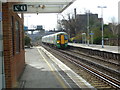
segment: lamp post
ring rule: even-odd
[[[27,17],[27,27],[29,25],[28,20],[29,17],[32,17],[30,15],[25,17]]]
[[[89,47],[89,18],[90,10],[88,10],[87,13],[87,43]]]
[[[24,16],[26,19],[25,20],[27,28],[28,30],[29,27],[28,18],[32,16],[29,15],[28,16]],[[26,33],[27,35],[29,31],[26,31]]]
[[[102,32],[102,48],[104,48],[104,41],[103,36],[104,38],[103,29],[103,8],[108,8],[105,6],[98,6],[98,8],[101,8],[101,16],[102,22],[101,20],[102,24],[101,22]]]

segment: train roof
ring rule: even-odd
[[[58,32],[56,33],[44,36],[41,38],[46,37],[55,35],[62,34],[68,34],[65,32]]]
[[[65,32],[59,32],[57,33],[53,33],[56,34],[68,34]]]

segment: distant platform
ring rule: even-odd
[[[102,45],[90,44],[89,45],[89,46],[86,44],[72,43],[68,43],[68,45],[78,47],[86,48],[90,49],[103,51],[115,53],[120,53],[120,46],[114,46],[104,45],[104,48],[102,48]]]

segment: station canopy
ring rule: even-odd
[[[27,11],[23,13],[59,13],[63,12],[66,8],[70,6],[75,0],[4,0],[2,1],[13,2],[17,2],[14,4],[26,4],[27,6]]]

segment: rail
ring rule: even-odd
[[[97,70],[98,69],[93,68],[88,65],[86,65],[86,64],[79,61],[78,59],[79,58],[71,54],[70,56],[69,54],[64,51],[66,50],[61,50],[59,49],[55,50],[51,49],[53,50],[49,50],[56,53],[60,55],[61,57],[66,59],[67,60],[68,60],[78,66],[83,68],[84,69],[88,72],[95,76],[96,77],[100,79],[111,86],[117,89],[120,89],[120,81],[102,72]]]

